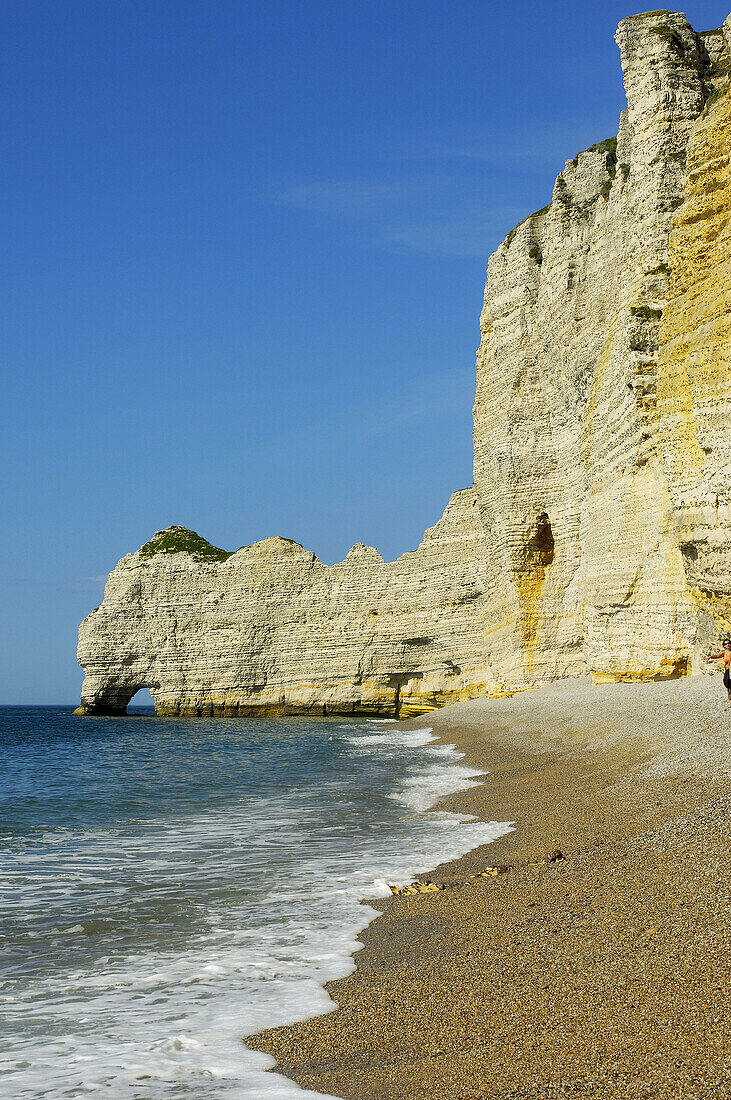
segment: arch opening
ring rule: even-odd
[[[131,697],[126,707],[126,713],[129,715],[135,715],[154,714],[155,710],[155,706],[149,686],[145,686],[138,689]]]

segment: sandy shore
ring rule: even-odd
[[[731,964],[729,923],[731,715],[718,675],[655,684],[591,686],[587,681],[567,681],[508,699],[466,702],[402,724],[405,729],[430,725],[443,740],[457,744],[470,765],[490,771],[483,784],[445,801],[444,806],[487,819],[517,822],[515,832],[431,874],[437,882],[456,882],[489,864],[510,864],[510,872],[441,892],[375,903],[384,913],[366,929],[354,974],[327,987],[339,1011],[301,1024],[268,1031],[246,1042],[274,1055],[282,1071],[305,1087],[354,1100],[476,1100],[550,1097],[663,1098],[731,1098]],[[558,848],[566,858],[550,865],[539,861]]]

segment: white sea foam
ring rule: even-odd
[[[390,796],[394,799],[419,812],[425,812],[437,802],[451,794],[468,788],[477,782],[476,777],[484,774],[467,767],[445,764],[435,766],[432,771],[424,775],[417,775],[405,781],[403,788]]]
[[[392,731],[352,736],[347,738],[354,747],[360,751],[375,749],[381,750],[394,748],[400,750],[411,748],[420,748],[434,740],[431,727],[412,731]]]
[[[425,756],[421,758],[414,774],[404,780],[400,788],[391,793],[391,797],[419,813],[423,812],[448,795],[470,787],[483,776],[484,772],[457,764],[464,756],[451,744],[431,744],[435,739],[431,726],[415,730],[386,732],[371,735],[354,736],[350,739],[359,752],[381,752],[395,748],[402,749],[428,748]],[[423,767],[424,760],[430,761],[431,766]]]
[[[0,1007],[16,1034],[29,1036],[0,1055],[0,1095],[13,1100],[60,1100],[98,1091],[113,1100],[323,1100],[323,1094],[304,1091],[284,1078],[267,1072],[273,1060],[242,1045],[240,1037],[333,1010],[322,983],[351,972],[358,934],[377,913],[361,899],[388,895],[388,883],[402,883],[509,831],[509,824],[481,822],[462,815],[425,810],[447,794],[470,785],[480,773],[459,764],[461,756],[452,746],[436,745],[430,729],[352,734],[352,726],[344,726],[354,759],[374,753],[397,755],[404,779],[389,796],[417,815],[406,818],[398,838],[378,831],[369,846],[354,853],[347,846],[329,845],[320,823],[318,844],[313,844],[306,810],[275,796],[181,819],[153,819],[128,830],[52,830],[37,850],[15,860],[8,852],[0,885],[4,910],[20,921],[33,907],[74,900],[64,869],[73,868],[75,899],[102,889],[111,910],[128,905],[131,880],[142,893],[154,883],[156,904],[185,892],[188,875],[194,874],[196,891],[210,875],[212,898],[199,930],[181,949],[172,941],[142,952],[120,941],[113,951],[96,949],[96,923],[75,910],[63,928],[46,930],[41,938],[76,938],[82,949],[77,967],[62,973],[47,972],[23,986],[6,982],[0,990]],[[264,829],[273,870],[258,866],[261,886],[254,899],[239,907],[226,895],[217,905],[222,866],[233,883],[257,864],[248,848]],[[277,873],[277,852],[302,852],[302,858]],[[208,863],[197,857],[205,849]]]

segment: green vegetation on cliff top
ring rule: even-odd
[[[607,154],[609,158],[607,169],[610,178],[602,185],[599,193],[607,197],[611,187],[611,183],[616,173],[617,136],[613,136],[594,144],[577,154],[571,162],[575,168],[578,164],[578,159],[582,152],[595,152]],[[515,225],[507,234],[504,242],[508,248],[514,239],[519,227],[532,218],[544,215],[551,209],[551,203],[530,214]],[[566,186],[565,179],[562,172],[557,179],[560,190],[565,190]],[[629,165],[621,165],[625,179],[629,172]],[[568,199],[559,194],[559,200],[568,203]],[[532,258],[538,258],[531,253]]]
[[[683,52],[685,47],[681,36],[675,28],[667,24],[658,24],[650,28],[652,32],[669,42],[678,52]]]
[[[617,136],[612,136],[592,145],[585,151],[588,152],[593,152],[608,153],[615,157],[616,157],[617,144]]]
[[[539,210],[532,213],[527,216],[514,226],[507,234],[505,240],[506,245],[509,247],[516,234],[519,227],[532,218],[541,216],[547,213],[552,208],[550,203]]]
[[[152,539],[142,546],[138,553],[141,558],[148,559],[158,554],[186,553],[198,561],[223,561],[229,558],[235,551],[229,552],[214,546],[195,532],[181,526],[171,526],[163,531],[157,532]]]
[[[613,178],[616,172],[617,137],[613,136],[594,144],[576,154],[574,158],[570,161],[573,167],[577,167],[579,158],[583,153],[595,152],[607,155],[609,159],[607,169],[611,178]]]

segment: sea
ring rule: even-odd
[[[246,1047],[246,1035],[334,1010],[322,983],[351,972],[359,934],[376,913],[367,900],[389,896],[388,883],[400,884],[505,833],[510,827],[432,808],[439,798],[479,781],[452,746],[437,743],[429,727],[402,733],[386,721],[313,718],[253,719],[163,719],[144,709],[123,718],[77,718],[70,707],[3,707],[0,714],[0,1095],[5,1100],[66,1100],[98,1094],[111,1100],[324,1100],[269,1070],[273,1059]]]

